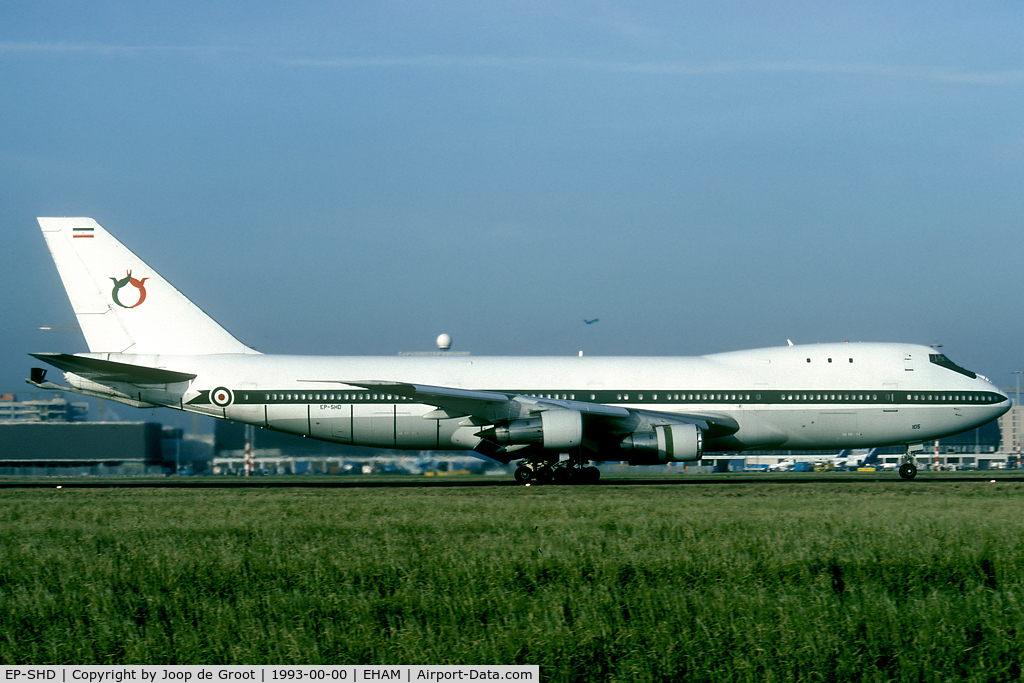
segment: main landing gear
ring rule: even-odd
[[[918,471],[915,454],[923,449],[922,445],[908,446],[906,452],[900,459],[899,476],[906,480],[913,480],[917,475]]]
[[[547,484],[551,483],[563,485],[572,484],[597,484],[600,478],[600,472],[596,466],[584,466],[584,459],[579,454],[570,454],[570,459],[561,461],[553,460],[543,456],[524,460],[515,471],[514,477],[517,482],[523,484]]]

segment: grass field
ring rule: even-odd
[[[539,664],[543,680],[644,681],[1009,681],[1021,678],[1024,647],[1024,483],[884,483],[639,486],[304,490],[0,490],[0,661],[7,663],[198,663]]]

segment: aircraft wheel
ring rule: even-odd
[[[533,471],[524,466],[520,466],[515,470],[514,475],[515,481],[522,484],[528,483],[533,477]]]
[[[553,473],[550,467],[541,467],[533,473],[533,479],[536,483],[541,485],[551,483],[553,477]]]
[[[917,474],[917,469],[916,465],[909,463],[905,463],[899,467],[899,474],[903,479],[910,480],[915,478]]]
[[[584,468],[581,472],[581,483],[591,485],[598,483],[601,475],[600,470],[596,467],[591,466]]]

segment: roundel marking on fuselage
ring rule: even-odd
[[[217,387],[210,392],[211,403],[219,407],[228,407],[233,401],[233,394],[231,390],[225,387]]]

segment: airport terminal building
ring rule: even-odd
[[[165,458],[165,440],[175,437],[156,422],[87,422],[89,403],[71,403],[60,397],[47,400],[17,401],[12,394],[0,395],[0,476],[21,475],[46,476],[115,475],[160,475],[174,466],[173,458]]]

